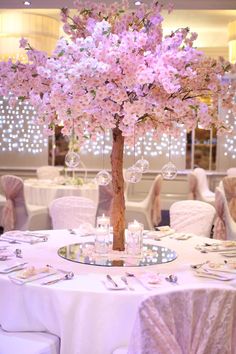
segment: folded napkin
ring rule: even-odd
[[[39,268],[33,267],[35,266],[30,266],[10,276],[9,277],[10,280],[17,284],[22,285],[28,282],[30,282],[47,277],[55,274],[58,273],[57,270],[53,269],[52,267],[46,266]]]
[[[16,231],[10,231],[6,232],[0,236],[1,240],[12,241],[22,242],[25,243],[29,243],[33,244],[34,243],[47,241],[48,238],[47,235],[44,235],[40,233],[26,232],[18,230],[14,230]]]
[[[2,263],[0,263],[0,274],[6,274],[17,271],[18,270],[25,268],[27,264],[26,262],[17,262],[14,260],[10,261],[9,261]]]
[[[15,257],[15,253],[12,251],[8,249],[0,249],[0,260],[6,258],[8,258]]]
[[[209,262],[205,264],[201,267],[201,269],[207,272],[211,272],[218,273],[218,272],[223,273],[232,273],[236,275],[236,261],[234,262],[229,262],[225,263],[219,262],[218,263],[214,262]]]
[[[186,233],[176,233],[170,238],[177,240],[187,240],[193,236],[192,234]]]
[[[175,230],[170,228],[171,227],[165,227],[161,228],[157,228],[160,230],[152,231],[144,232],[144,236],[149,237],[155,239],[157,239],[171,235],[175,233]]]
[[[227,252],[236,251],[236,244],[232,243],[233,244],[227,244],[224,242],[220,242],[222,243],[217,243],[198,245],[195,248],[202,251],[211,252]]]
[[[146,272],[142,273],[135,275],[135,279],[147,290],[150,290],[155,289],[161,285],[162,281],[161,276],[158,274],[154,272]]]
[[[199,269],[194,271],[194,275],[200,277],[204,277],[217,280],[224,281],[229,281],[234,280],[236,279],[236,275],[227,275],[222,273],[210,271],[206,271],[201,268],[202,269]]]

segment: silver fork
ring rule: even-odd
[[[191,268],[195,269],[199,269],[200,268],[204,265],[210,262],[208,261],[207,261],[197,264],[191,265],[190,264]]]

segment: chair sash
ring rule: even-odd
[[[110,184],[106,186],[99,186],[99,199],[97,211],[97,216],[102,216],[100,215],[105,214],[106,216],[110,216],[111,214],[112,202],[113,198],[113,194],[112,185]]]
[[[196,176],[192,173],[191,172],[188,176],[188,182],[189,186],[188,199],[195,200],[197,199],[197,187],[198,185]]]
[[[2,218],[1,223],[5,231],[13,230],[15,226],[16,218],[15,206],[15,202],[14,202],[19,193],[22,189],[23,188],[22,181],[19,179],[13,178],[10,176],[2,176],[1,181],[3,190],[6,198],[6,202],[2,212]]]
[[[162,177],[156,179],[153,191],[151,215],[151,219],[154,226],[159,224],[161,220],[161,207],[160,194],[162,182]]]
[[[214,239],[226,240],[227,236],[226,235],[226,228],[224,218],[224,202],[222,194],[219,190],[216,189],[215,196],[215,205],[217,216],[214,225]]]
[[[234,221],[236,222],[236,177],[224,177],[223,180],[223,185],[227,202],[228,204],[230,214]]]

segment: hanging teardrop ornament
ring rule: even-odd
[[[124,175],[124,179],[126,182],[133,183],[138,183],[142,178],[142,171],[134,165],[125,170]]]
[[[177,167],[170,161],[162,167],[161,172],[163,179],[167,180],[171,180],[175,179],[176,175],[177,177],[177,171],[178,173]]]
[[[141,170],[142,173],[144,173],[148,171],[149,169],[149,161],[147,161],[147,160],[143,158],[143,155],[142,158],[138,160],[137,161],[134,166]]]
[[[66,155],[65,158],[65,162],[66,166],[70,168],[74,168],[78,166],[80,162],[80,155],[77,153],[73,151],[69,151]]]
[[[99,171],[95,177],[95,180],[97,184],[97,185],[104,186],[108,185],[111,182],[112,178],[110,174],[110,173],[105,170],[101,170],[100,173]]]

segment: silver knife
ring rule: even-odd
[[[114,285],[112,286],[118,287],[118,285],[112,278],[109,274],[105,276],[107,277],[107,279]]]
[[[12,272],[10,271],[18,270],[19,267],[20,269],[26,265],[28,263],[26,262],[24,263],[23,263],[9,267],[4,269],[3,271],[6,272]]]

